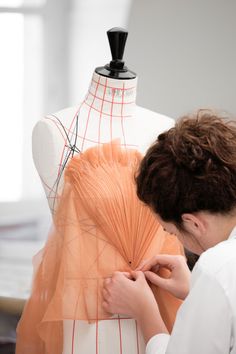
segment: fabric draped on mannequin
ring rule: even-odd
[[[44,249],[34,257],[34,273],[31,296],[27,302],[17,330],[17,354],[58,354],[62,352],[63,328],[63,319],[84,320],[91,323],[98,320],[107,319],[112,316],[102,309],[102,296],[101,292],[104,278],[110,277],[114,271],[127,271],[134,270],[142,260],[161,253],[176,254],[183,254],[183,249],[176,237],[165,232],[150,209],[137,199],[136,192],[135,175],[142,157],[138,150],[122,148],[118,140],[113,142],[93,147],[82,153],[73,157],[67,165],[64,175],[64,188],[57,205],[57,210],[54,217],[54,225]],[[168,329],[172,329],[177,310],[181,302],[163,290],[158,289],[153,286],[153,291]],[[161,275],[168,277],[168,270]]]

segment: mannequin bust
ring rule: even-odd
[[[34,128],[32,139],[33,157],[35,165],[41,179],[52,215],[54,215],[57,205],[57,200],[63,189],[63,172],[68,161],[76,154],[84,151],[93,146],[106,143],[112,140],[119,139],[122,146],[138,149],[143,154],[157,136],[174,125],[173,119],[138,106],[135,104],[137,84],[137,78],[135,73],[129,71],[122,60],[126,39],[128,33],[121,28],[114,28],[107,32],[113,57],[110,64],[95,69],[88,92],[84,100],[79,106],[67,108],[54,114],[49,114],[38,122]],[[64,320],[63,354],[79,353],[88,354],[98,352],[105,354],[115,353],[145,353],[145,345],[134,320],[117,317],[91,324],[78,320]]]

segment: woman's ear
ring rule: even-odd
[[[182,214],[182,218],[184,229],[187,232],[191,234],[200,236],[206,233],[206,227],[205,223],[203,219],[200,215],[196,214],[184,213],[186,214]]]

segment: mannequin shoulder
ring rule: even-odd
[[[175,123],[174,119],[167,116],[147,109],[139,106],[136,106],[135,116],[137,120],[136,130],[142,153],[145,153],[151,144],[157,139],[158,135],[168,130],[173,127]]]
[[[61,135],[61,132],[65,129],[69,129],[70,126],[72,122],[73,118],[76,114],[78,110],[78,107],[69,107],[55,113],[49,114],[45,116],[37,122],[34,128],[33,132],[34,136],[40,135],[45,132],[48,134],[52,134],[53,136],[60,135]]]
[[[77,108],[73,107],[69,107],[55,113],[47,115],[38,121],[35,125],[33,129],[32,136],[32,149],[33,159],[36,167],[41,176],[50,173],[47,171],[53,171],[58,168],[59,161],[60,161],[63,150],[66,144],[68,134],[71,124],[72,120]]]
[[[140,106],[136,106],[136,116],[139,120],[140,124],[146,125],[150,123],[152,127],[158,129],[156,130],[161,132],[160,133],[173,127],[175,123],[174,119],[165,115],[148,109]]]

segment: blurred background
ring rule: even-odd
[[[83,99],[87,91],[94,69],[109,62],[111,60],[106,31],[113,27],[125,27],[129,32],[124,58],[127,66],[139,75],[137,104],[144,107],[174,118],[192,110],[203,107],[213,107],[225,110],[236,116],[236,45],[236,2],[232,0],[95,0],[0,0],[0,149],[1,163],[0,186],[0,353],[14,353],[15,327],[25,299],[28,295],[32,270],[31,263],[32,256],[41,248],[47,235],[51,220],[49,211],[40,181],[32,161],[31,144],[32,129],[37,121],[48,113],[52,113],[69,106],[77,106]]]

